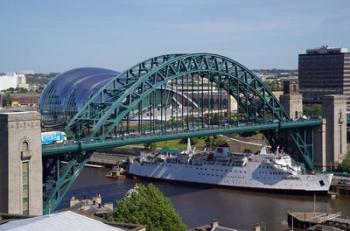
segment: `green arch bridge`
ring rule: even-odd
[[[127,145],[190,137],[220,134],[242,133],[258,131],[262,132],[273,148],[281,146],[297,160],[304,163],[306,168],[310,170],[314,169],[313,139],[315,127],[321,124],[321,119],[314,119],[294,121],[290,119],[276,98],[261,80],[251,71],[241,64],[227,57],[208,53],[196,53],[192,54],[171,54],[151,58],[137,64],[116,76],[93,96],[89,100],[67,124],[65,129],[75,134],[75,139],[64,144],[48,145],[43,145],[44,189],[44,213],[55,210],[72,184],[75,180],[94,151]],[[238,107],[237,112],[232,112],[230,104],[231,97],[236,99]],[[190,98],[196,103],[191,103],[185,98]],[[182,94],[187,97],[178,97]],[[61,163],[66,160],[66,164]]]

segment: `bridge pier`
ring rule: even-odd
[[[346,131],[347,127],[346,120],[346,97],[343,95],[326,95],[322,100],[322,104],[323,116],[321,126],[315,128],[314,145],[314,158],[315,166],[324,170],[336,168],[339,163],[341,163],[347,152],[347,135]],[[303,112],[302,96],[299,92],[299,87],[297,81],[285,81],[283,87],[284,94],[280,96],[280,101],[289,117],[293,119],[298,119],[302,116]]]
[[[0,191],[0,213],[32,215],[41,215],[43,207],[42,164],[41,127],[41,115],[37,112],[11,112],[7,113],[0,113]]]
[[[347,150],[347,134],[346,111],[346,96],[342,95],[327,95],[323,97],[322,102],[323,118],[325,119],[325,123],[321,129],[325,129],[325,136],[322,136],[321,145],[322,147],[321,152],[317,153],[318,159],[321,159],[322,167],[331,169],[335,167],[340,163],[341,163],[346,154]]]
[[[283,84],[283,95],[280,96],[280,102],[284,108],[288,116],[292,119],[297,119],[301,117],[303,113],[303,106],[302,101],[303,99],[301,94],[299,94],[299,86],[297,82],[298,81],[285,81]]]
[[[327,170],[327,165],[326,146],[326,119],[324,118],[322,118],[320,126],[315,128],[315,132],[314,143],[315,144],[314,149],[315,167],[321,168],[323,171]]]

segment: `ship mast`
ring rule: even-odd
[[[193,150],[192,152],[191,141],[189,137],[188,136],[187,142],[187,146],[186,153],[188,154],[192,154]]]

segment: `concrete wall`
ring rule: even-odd
[[[327,170],[326,165],[327,167],[326,158],[326,118],[325,120],[323,117],[321,126],[320,126],[315,129],[314,144],[314,158],[315,166],[321,168],[323,169],[321,170]]]
[[[41,115],[37,112],[11,112],[7,113],[0,113],[0,170],[0,212],[15,214],[23,214],[23,183],[22,166],[24,162],[29,162],[29,185],[28,189],[29,199],[29,215],[41,215],[42,213],[43,202],[42,183],[42,163],[41,140]],[[23,143],[28,142],[28,151],[23,149]]]
[[[336,165],[339,163],[341,163],[346,154],[347,150],[347,139],[346,108],[346,96],[342,95],[327,95],[323,97],[322,102],[323,116],[326,120],[326,161],[327,165]]]
[[[293,119],[297,119],[301,117],[303,113],[302,95],[300,94],[293,94],[295,95],[289,94],[285,94],[280,96],[280,102],[281,104],[284,108],[289,117]]]
[[[8,201],[7,203],[8,197],[8,158],[9,156],[7,152],[8,148],[8,141],[7,124],[7,120],[1,118],[2,115],[0,114],[0,212],[7,212],[8,210]]]

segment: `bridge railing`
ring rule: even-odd
[[[165,140],[176,139],[187,137],[203,136],[207,136],[219,134],[240,133],[258,131],[263,131],[277,129],[292,129],[304,127],[316,126],[320,125],[321,121],[320,119],[310,119],[308,120],[303,120],[295,121],[291,120],[280,122],[273,121],[262,123],[256,123],[252,122],[248,123],[239,123],[222,126],[216,126],[203,128],[196,127],[185,129],[180,131],[172,130],[158,130],[150,133],[134,134],[133,133],[117,134],[113,137],[107,137],[103,139],[95,138],[87,138],[79,140],[68,141],[61,144],[43,145],[43,155],[50,155],[70,152],[99,150],[122,146],[132,144],[161,141]]]

